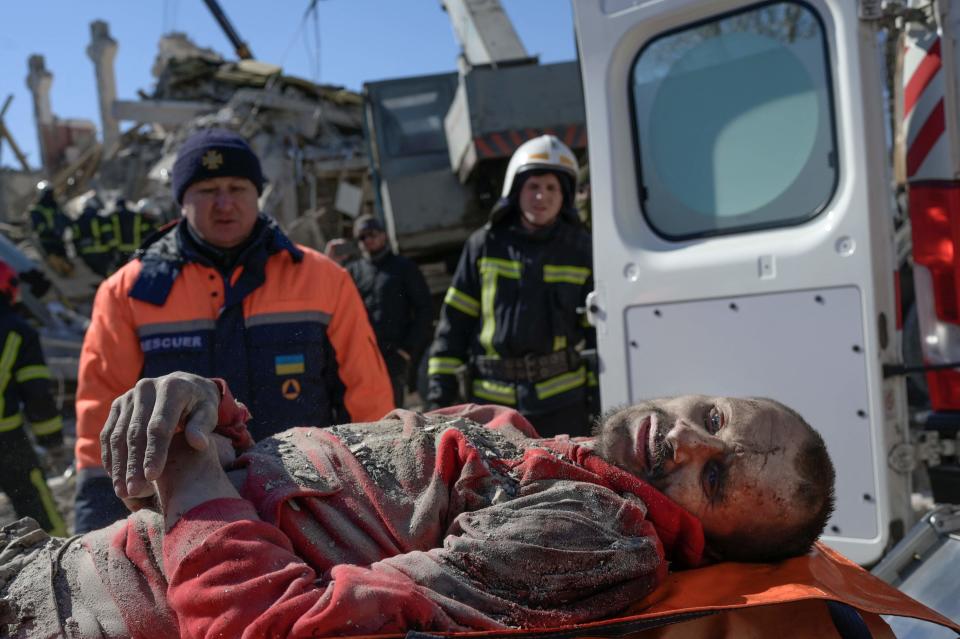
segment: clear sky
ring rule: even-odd
[[[232,60],[234,50],[201,0],[23,0],[3,2],[3,17],[0,21],[0,106],[9,94],[15,95],[4,120],[34,168],[39,164],[32,100],[26,85],[28,55],[41,53],[52,76],[51,103],[57,117],[89,119],[100,127],[93,63],[85,53],[90,40],[90,22],[100,19],[109,23],[111,35],[119,44],[115,65],[118,98],[137,99],[137,90],[152,91],[153,79],[150,73],[160,35],[172,31],[184,31],[199,46],[212,48]],[[280,65],[287,74],[358,90],[364,81],[455,70],[459,46],[439,0],[319,0],[318,22],[303,17],[310,0],[220,0],[220,5],[257,59]],[[544,62],[568,61],[576,57],[570,0],[501,0],[528,52]],[[5,141],[0,152],[0,161],[4,166],[20,167]],[[319,31],[319,56],[315,35]]]

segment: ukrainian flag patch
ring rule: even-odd
[[[292,375],[301,374],[305,372],[304,354],[296,354],[294,355],[280,355],[275,357],[275,375]]]

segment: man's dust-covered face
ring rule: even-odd
[[[611,412],[596,427],[596,449],[605,459],[646,480],[700,519],[708,537],[723,537],[750,529],[752,522],[768,525],[780,522],[788,526],[801,515],[792,500],[801,481],[793,463],[809,435],[806,426],[792,414],[773,402],[761,399],[741,399],[700,396],[684,396],[663,400],[654,400]]]

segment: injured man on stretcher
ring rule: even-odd
[[[593,437],[541,439],[519,413],[503,407],[468,405],[422,415],[398,409],[376,423],[293,429],[254,444],[246,430],[247,412],[221,381],[178,373],[144,381],[115,401],[101,438],[104,462],[119,495],[136,510],[127,520],[71,540],[51,539],[24,520],[5,529],[0,552],[1,623],[8,623],[12,636],[143,637],[304,637],[430,630],[458,631],[571,625],[616,614],[657,587],[671,570],[695,567],[715,560],[772,561],[808,552],[833,509],[834,471],[821,437],[797,413],[772,400],[693,396],[651,401],[613,411],[599,420]]]

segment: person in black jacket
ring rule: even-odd
[[[69,223],[69,219],[62,211],[56,200],[53,188],[45,179],[37,184],[37,200],[29,212],[31,224],[40,245],[46,255],[55,255],[65,259],[67,254],[63,238],[64,233]]]
[[[587,323],[584,310],[586,294],[593,289],[590,236],[581,223],[574,206],[574,191],[579,166],[571,150],[554,136],[546,135],[527,141],[516,150],[507,168],[502,198],[492,213],[490,222],[468,239],[452,282],[446,294],[428,364],[429,386],[427,407],[451,405],[458,401],[458,372],[467,367],[466,401],[501,404],[516,408],[532,422],[541,436],[589,434],[588,393],[594,382],[581,355],[581,349],[595,346],[595,333]]]
[[[365,306],[393,385],[395,406],[403,406],[404,392],[408,370],[416,367],[417,361],[429,342],[432,326],[432,304],[429,289],[421,272],[414,262],[393,252],[388,244],[384,227],[378,219],[368,214],[357,219],[354,225],[354,236],[361,245],[363,258],[350,261],[345,266],[355,281]]]
[[[5,262],[0,261],[0,399],[0,447],[3,451],[3,462],[0,466],[0,487],[10,500],[18,517],[32,517],[52,535],[63,536],[67,534],[65,523],[57,508],[36,452],[24,428],[24,416],[29,422],[37,444],[50,450],[61,450],[63,445],[62,421],[50,389],[50,372],[45,363],[37,332],[17,315],[13,307],[19,291],[19,282],[16,272]]]
[[[77,254],[91,271],[104,278],[108,277],[117,268],[116,239],[113,220],[108,216],[103,214],[103,203],[98,195],[92,195],[85,201],[81,214],[71,225],[72,241]]]

